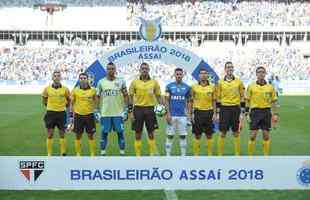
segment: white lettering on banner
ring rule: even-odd
[[[135,190],[166,189],[173,190],[180,189],[184,190],[205,189],[298,189],[310,189],[310,156],[281,156],[259,157],[139,157],[65,157],[22,157],[14,156],[12,157],[0,156],[0,175],[1,179],[0,184],[0,189],[19,190],[31,189],[32,190],[51,190],[55,189],[68,190],[87,190],[91,189],[96,190]]]
[[[192,72],[199,64],[203,60],[195,54],[187,50],[172,44],[167,43],[160,41],[149,42],[143,41],[133,43],[131,44],[122,46],[109,52],[102,57],[101,62],[104,66],[109,62],[114,62],[117,66],[121,66],[130,64],[138,62],[142,62],[146,60],[159,60],[167,64],[173,64],[177,66],[182,66],[186,71]]]

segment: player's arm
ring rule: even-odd
[[[271,95],[272,101],[272,114],[275,115],[279,116],[278,110],[277,97],[276,92],[273,86],[272,88],[272,97]]]
[[[244,92],[245,94],[245,88],[243,83],[240,79],[239,91],[240,95],[240,104],[242,113],[245,113],[246,106],[245,97]]]
[[[216,104],[216,106],[215,104],[216,108],[214,113],[218,114],[217,115],[217,118],[219,118],[218,116],[220,111],[221,101],[221,91],[222,93],[221,89],[220,84],[219,82],[215,87]]]
[[[193,112],[192,114],[193,110],[193,102],[194,92],[192,88],[190,90],[190,94],[188,100],[187,106],[188,110],[188,118],[192,123],[193,121],[193,114],[192,116]]]
[[[73,113],[74,105],[76,101],[75,89],[73,89],[71,93],[71,102],[70,109],[70,113]]]
[[[71,97],[70,92],[68,88],[66,88],[65,93],[66,100],[67,102],[66,106],[69,110],[70,109],[71,103],[71,99],[70,95]]]
[[[48,96],[47,88],[45,88],[42,94],[42,104],[46,107],[47,106]]]
[[[100,80],[97,84],[96,90],[96,94],[94,98],[95,102],[95,112],[99,110],[100,102],[101,95],[102,91],[102,88],[100,83],[102,82]]]
[[[130,119],[133,119],[133,114],[132,116],[133,108],[133,103],[134,103],[133,99],[135,92],[135,81],[132,81],[129,88],[128,99],[128,113],[131,115],[128,115],[132,118]]]
[[[166,109],[168,115],[169,113],[170,115],[170,108],[169,104],[170,100],[170,92],[168,87],[166,85],[164,100],[164,105]]]
[[[124,101],[126,108],[128,108],[129,102],[129,97],[126,85],[125,81],[124,83],[123,81],[121,91],[123,95],[124,99]]]
[[[170,103],[169,104],[170,100],[170,92],[168,87],[166,87],[165,92],[164,101],[164,105],[166,109],[167,113],[166,116],[166,120],[168,124],[171,124],[171,120],[170,105],[169,107]]]
[[[159,83],[156,81],[154,91],[155,89],[155,95],[158,103],[162,105],[164,105],[164,101],[162,97],[161,96],[161,92]]]
[[[245,98],[245,115],[249,115],[248,114],[250,110],[250,99],[252,98],[251,96],[252,94],[251,89],[251,85],[249,85],[246,91],[246,94],[244,98]]]
[[[276,92],[273,86],[272,88],[272,94],[271,99],[272,97],[271,101],[272,99],[272,125],[275,129],[277,125],[277,124],[279,121],[279,116],[280,118],[278,111],[277,96]]]
[[[213,113],[213,121],[216,121],[217,119],[217,90],[215,86],[214,88],[212,101]]]

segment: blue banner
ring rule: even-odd
[[[93,87],[96,87],[98,82],[98,81],[106,76],[106,72],[105,70],[98,60],[95,61],[95,62],[88,67],[85,71],[85,73],[87,73],[89,77],[90,82]],[[79,81],[77,81],[77,86],[79,83]]]
[[[200,69],[206,69],[208,73],[209,77],[211,81],[211,82],[216,83],[218,82],[219,78],[215,71],[210,67],[210,65],[203,60],[201,60],[201,61],[197,67],[193,70],[192,75],[198,82],[199,78],[199,73]]]

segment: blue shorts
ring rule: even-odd
[[[106,133],[108,133],[112,131],[112,130],[118,132],[123,132],[124,130],[124,126],[123,119],[120,115],[119,117],[101,117],[100,121],[101,125],[101,132]]]

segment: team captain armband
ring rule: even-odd
[[[128,107],[128,113],[131,113],[133,110],[133,104],[129,104]]]

